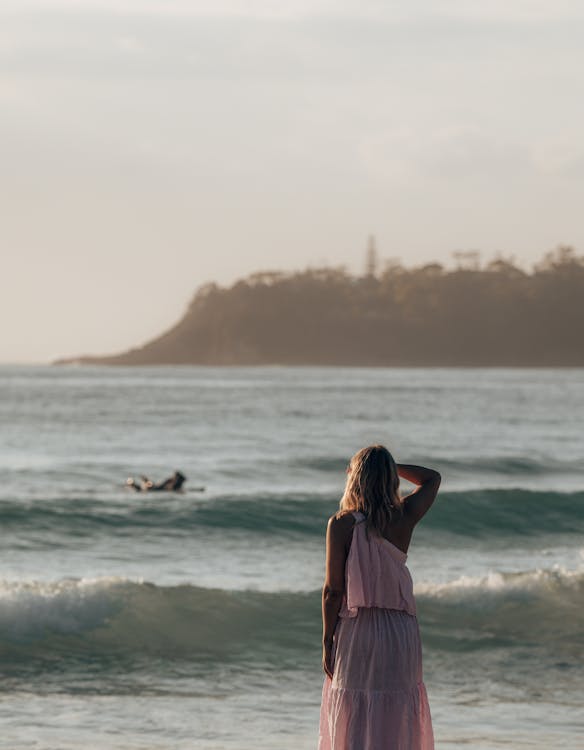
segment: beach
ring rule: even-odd
[[[401,462],[424,464],[440,471],[444,480],[436,503],[415,533],[407,558],[414,582],[424,654],[424,671],[438,748],[578,749],[584,730],[580,701],[584,686],[584,432],[584,370],[580,369],[80,367],[1,367],[0,372],[2,567],[0,578],[0,748],[148,750],[308,750],[316,747],[322,682],[320,596],[324,566],[324,530],[342,495],[347,460],[360,446],[383,442]],[[159,481],[179,468],[187,477],[185,493],[137,493],[123,487],[127,477],[145,474]]]

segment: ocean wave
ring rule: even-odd
[[[540,492],[515,488],[508,489],[476,490],[465,492],[440,493],[435,505],[425,518],[421,529],[442,531],[461,536],[480,538],[565,534],[581,535],[584,531],[584,492]]]
[[[127,535],[148,529],[155,533],[168,534],[195,533],[199,530],[206,534],[213,530],[288,536],[322,536],[329,516],[338,509],[338,497],[329,495],[295,494],[274,494],[257,495],[227,495],[209,499],[189,497],[153,500],[130,496],[125,502],[106,502],[91,497],[22,503],[11,501],[0,502],[0,521],[5,531],[16,535],[48,531],[60,536],[89,535],[104,532]],[[451,535],[476,538],[509,537],[558,534],[581,535],[584,531],[584,493],[537,492],[518,489],[495,489],[461,492],[441,492],[435,505],[422,524],[420,533],[443,532],[445,540]]]
[[[0,652],[5,663],[45,660],[110,660],[139,657],[217,662],[240,660],[271,664],[316,660],[320,638],[320,593],[229,591],[186,585],[167,587],[119,578],[63,580],[55,583],[4,583],[0,585]],[[584,650],[584,570],[556,569],[514,573],[494,572],[483,578],[463,578],[443,584],[420,584],[416,589],[419,619],[427,649],[454,652],[500,648],[508,646],[568,653],[581,657]]]
[[[570,570],[557,566],[553,568],[519,572],[490,572],[484,577],[463,576],[451,582],[439,584],[421,584],[415,588],[430,646],[455,650],[486,646],[490,648],[515,644],[525,649],[536,644],[550,650],[584,652],[584,569]]]
[[[102,661],[109,664],[131,659],[192,660],[205,663],[239,660],[270,663],[276,658],[296,658],[308,642],[319,643],[319,602],[316,593],[265,593],[254,591],[229,591],[185,585],[167,587],[120,578],[68,580],[52,583],[3,583],[0,587],[0,653],[4,665],[79,662],[83,664]]]
[[[419,463],[436,467],[445,475],[458,474],[468,476],[479,474],[483,476],[497,475],[509,478],[518,477],[575,474],[580,476],[584,474],[584,464],[579,460],[566,460],[552,459],[547,456],[541,458],[511,454],[506,456],[472,456],[461,459],[438,455],[418,457]],[[310,457],[292,459],[289,465],[296,469],[308,469],[326,473],[343,474],[351,456],[345,455],[318,455]]]
[[[307,469],[327,473],[339,474],[342,476],[348,465],[351,456],[341,455],[337,456],[325,455],[291,459],[289,465],[295,469],[303,470]]]

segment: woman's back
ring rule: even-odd
[[[346,583],[345,596],[339,617],[355,617],[359,607],[374,607],[406,611],[409,615],[415,615],[416,611],[412,579],[406,564],[407,554],[387,539],[367,529],[365,516],[359,512],[354,512],[355,523],[346,564]]]

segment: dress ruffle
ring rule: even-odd
[[[332,687],[331,681],[326,679],[323,689],[323,701],[328,707],[328,713],[321,715],[319,750],[434,750],[434,743],[429,706],[425,685],[421,682],[409,691],[359,691]]]

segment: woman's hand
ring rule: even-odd
[[[323,657],[322,659],[323,669],[326,675],[332,680],[333,676],[333,658],[332,654],[333,646],[333,640],[328,640],[323,642]]]
[[[399,476],[416,485],[416,490],[403,498],[404,511],[405,517],[409,519],[412,525],[416,525],[433,504],[439,489],[441,481],[441,475],[435,470],[420,466],[405,464],[397,464],[397,467]]]

